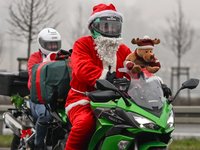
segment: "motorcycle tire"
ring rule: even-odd
[[[11,145],[11,150],[19,150],[21,147],[21,143],[22,145],[21,140],[22,142],[21,138],[21,137],[18,136],[14,134],[14,135]],[[34,150],[34,145],[29,143],[28,144],[28,149],[30,150]]]
[[[19,146],[20,142],[20,137],[18,137],[18,136],[14,134],[14,135],[11,145],[11,150],[17,150]]]
[[[96,150],[101,150],[101,149],[103,145],[104,139],[100,141],[97,145],[95,149]]]
[[[59,140],[55,147],[54,146],[53,150],[65,150],[65,146],[66,146],[67,139],[62,139],[64,140]]]

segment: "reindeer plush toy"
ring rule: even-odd
[[[126,61],[126,66],[133,74],[141,72],[141,68],[146,68],[149,73],[155,73],[161,68],[159,60],[154,56],[153,52],[154,44],[158,44],[160,43],[160,39],[156,39],[152,40],[147,36],[144,36],[143,39],[141,39],[137,38],[135,41],[134,37],[131,42],[133,43],[131,44],[137,44],[138,47],[137,47],[135,51],[127,56]]]

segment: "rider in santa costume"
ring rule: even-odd
[[[121,13],[117,12],[113,4],[108,5],[102,4],[93,7],[93,12],[90,17],[88,21],[87,26],[91,33],[91,36],[83,37],[79,39],[74,43],[73,50],[71,58],[73,68],[72,71],[72,80],[70,84],[71,88],[68,94],[68,97],[66,101],[65,110],[67,114],[72,125],[71,131],[69,137],[67,141],[65,150],[82,150],[87,149],[90,140],[94,132],[95,128],[95,121],[93,112],[90,107],[90,99],[87,97],[85,97],[85,91],[90,92],[96,90],[95,83],[97,79],[106,79],[111,82],[112,82],[115,76],[123,79],[124,73],[118,71],[118,68],[123,68],[123,63],[128,55],[131,53],[130,49],[122,43],[121,32],[123,17]]]

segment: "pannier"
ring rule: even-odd
[[[0,72],[0,93],[1,95],[10,96],[14,94],[18,94],[17,93],[21,96],[22,96],[22,97],[30,94],[30,92],[27,86],[28,78],[28,72],[26,71],[21,71],[19,72],[14,73],[8,72]]]
[[[67,97],[70,87],[71,75],[71,68],[70,66],[71,62],[70,58],[66,59],[66,58],[63,60],[57,60],[49,61],[37,64],[32,67],[31,78],[31,101],[38,104],[52,103],[56,100],[59,102],[64,102],[64,104]]]

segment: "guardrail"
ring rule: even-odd
[[[174,106],[175,118],[175,123],[178,124],[200,124],[200,106]],[[14,108],[14,106],[12,105],[0,105],[0,135],[2,134],[3,124],[3,118],[2,116],[3,112],[7,111],[8,108]]]
[[[180,124],[184,123],[185,124],[200,124],[200,106],[174,106],[175,118],[175,123]]]

